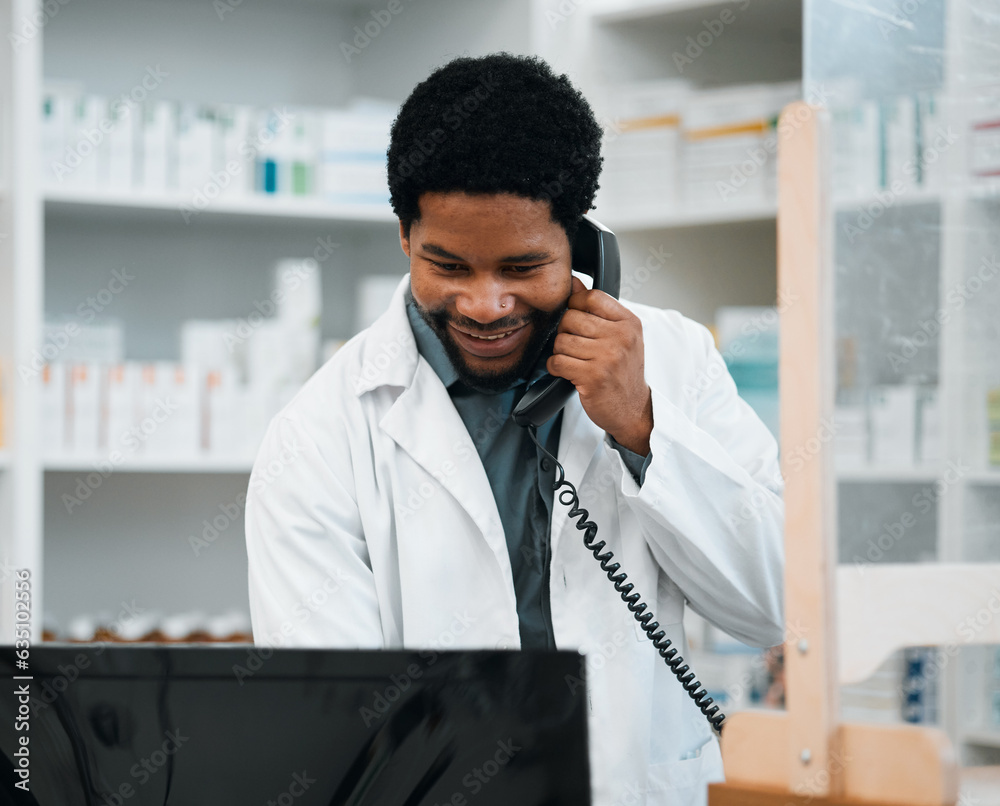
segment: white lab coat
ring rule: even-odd
[[[400,285],[387,312],[324,365],[270,424],[251,475],[246,512],[250,604],[255,642],[279,646],[381,648],[518,648],[519,630],[511,568],[501,522],[487,477],[469,434],[436,373],[418,353],[403,305],[408,276]],[[682,623],[685,603],[739,640],[758,646],[778,645],[783,639],[782,486],[773,436],[738,395],[707,330],[677,313],[626,302],[641,319],[646,350],[645,371],[653,402],[652,460],[640,489],[604,433],[590,421],[575,395],[564,410],[558,457],[604,539],[683,655],[687,649]],[[706,782],[722,778],[721,756],[709,725],[662,662],[589,552],[563,506],[555,500],[551,525],[551,614],[556,646],[586,651],[593,802],[598,806],[705,804]]]

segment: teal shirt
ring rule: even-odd
[[[492,489],[504,532],[513,576],[522,648],[555,648],[549,601],[550,530],[555,466],[531,440],[526,429],[516,425],[509,416],[530,383],[546,372],[543,358],[527,381],[518,381],[506,390],[493,394],[482,393],[471,389],[461,382],[438,337],[417,311],[411,295],[407,289],[406,310],[418,350],[443,382],[478,451]],[[536,431],[538,439],[552,455],[557,456],[562,413],[560,412]],[[639,484],[651,457],[642,457],[613,442]]]

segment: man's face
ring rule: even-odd
[[[413,221],[408,239],[400,229],[401,247],[410,259],[411,290],[419,311],[439,337],[462,380],[471,387],[487,392],[501,390],[520,377],[526,378],[558,324],[572,289],[570,244],[562,227],[551,218],[550,202],[508,194],[472,195],[461,192],[434,192],[420,196],[420,219]]]

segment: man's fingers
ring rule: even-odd
[[[576,385],[579,380],[583,378],[588,361],[562,354],[554,354],[547,359],[546,365],[546,369],[549,374],[559,377],[565,378]]]
[[[592,339],[599,338],[606,334],[607,320],[583,310],[570,308],[566,310],[560,321],[558,332],[570,334]]]
[[[553,342],[553,353],[565,355],[585,360],[591,360],[599,355],[600,349],[599,342],[595,339],[560,331]]]
[[[571,294],[568,303],[568,309],[584,311],[611,321],[617,321],[628,318],[631,314],[620,302],[603,291],[583,288],[584,290]],[[574,277],[574,290],[578,281],[582,285],[578,278]]]

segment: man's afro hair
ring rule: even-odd
[[[393,122],[387,156],[390,197],[393,210],[408,233],[411,222],[419,218],[418,198],[425,192],[509,193],[552,203],[552,217],[572,239],[582,214],[592,207],[602,163],[600,152],[602,131],[588,102],[565,75],[556,76],[545,62],[535,57],[498,53],[479,58],[459,57],[438,69],[414,88]]]

